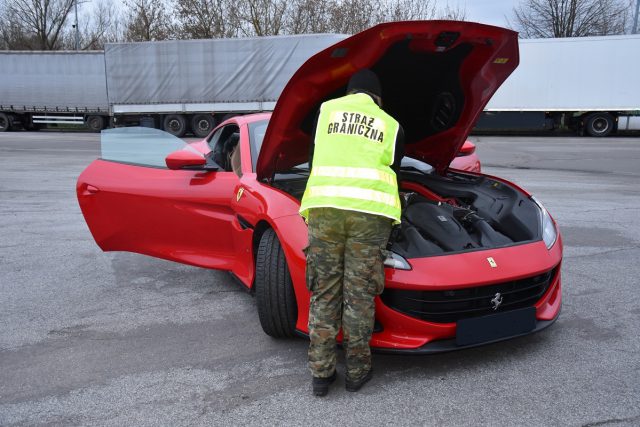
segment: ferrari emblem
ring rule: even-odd
[[[497,267],[497,263],[495,261],[492,257],[488,257],[487,260],[490,265],[492,268],[496,268]]]
[[[496,293],[493,299],[490,301],[492,305],[493,310],[497,310],[500,305],[502,304],[503,300],[501,293]]]
[[[236,201],[238,202],[242,196],[243,195],[243,191],[244,191],[243,187],[240,187],[237,193],[236,197]]]

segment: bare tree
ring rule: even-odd
[[[128,41],[143,41],[164,40],[172,38],[175,32],[174,26],[166,9],[166,3],[162,0],[125,0],[123,4],[128,8],[127,15],[125,19],[125,39]]]
[[[330,12],[334,10],[335,0],[294,0],[289,3],[285,21],[285,31],[289,34],[300,34],[325,33],[334,31],[331,22],[331,17]]]
[[[317,12],[318,21],[322,22],[323,16],[326,23],[324,27],[333,32],[352,34],[363,30],[382,22],[414,20],[425,20],[437,18],[463,20],[466,13],[462,7],[452,8],[448,6],[443,10],[439,10],[437,0],[339,0],[327,1],[327,7],[317,7],[320,2],[311,0],[313,6],[309,7]]]
[[[52,50],[60,48],[69,14],[74,5],[74,0],[14,0],[10,2],[6,2],[2,10],[2,22],[0,29],[2,35],[3,43],[9,49]]]
[[[210,38],[233,37],[238,35],[240,25],[234,10],[232,0],[176,0],[175,9],[179,23],[179,30],[181,38]]]
[[[620,34],[625,32],[630,12],[630,3],[626,0],[526,0],[514,10],[515,27],[525,38],[574,37],[597,35]]]
[[[237,19],[240,25],[240,34],[247,36],[261,36],[280,35],[284,30],[285,18],[287,10],[287,0],[244,0],[235,2],[231,12],[233,19]]]
[[[385,20],[381,11],[383,6],[379,0],[340,0],[332,4],[330,12],[330,20],[332,31],[338,33],[353,34],[361,31]]]
[[[382,21],[395,21],[418,20],[433,19],[436,14],[436,0],[391,0],[386,7],[386,12],[379,15],[378,19]]]
[[[438,7],[437,0],[242,0],[175,0],[175,13],[179,22],[179,36],[185,38],[201,38],[247,36],[262,36],[284,34],[323,33],[330,32],[352,34],[363,30],[381,22],[432,19],[437,16],[442,19],[464,19],[466,13],[464,8],[446,6],[444,10]]]
[[[82,25],[79,22],[80,30],[80,47],[82,50],[93,49],[104,49],[104,43],[120,41],[122,38],[122,32],[118,13],[113,3],[108,0],[97,0],[89,10],[84,12],[81,18]]]
[[[437,18],[440,19],[459,21],[464,21],[466,18],[466,8],[458,5],[453,7],[448,4],[442,9],[437,12]]]

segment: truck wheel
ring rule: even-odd
[[[173,135],[178,137],[182,137],[186,132],[187,128],[186,118],[182,115],[176,114],[174,115],[168,115],[164,118],[164,122],[163,124],[164,130]]]
[[[207,114],[197,114],[192,117],[191,124],[191,128],[195,136],[200,137],[206,137],[211,131],[215,126],[215,120],[211,115]]]
[[[291,278],[283,250],[275,232],[271,229],[267,229],[261,237],[256,258],[256,270],[255,293],[260,323],[265,333],[276,338],[293,337],[295,330],[295,324],[297,320],[297,306]]]
[[[590,136],[599,137],[604,137],[609,135],[613,131],[614,127],[614,120],[612,116],[608,113],[594,113],[587,116],[585,123],[585,127],[587,132]]]
[[[88,116],[86,119],[85,124],[89,129],[90,131],[95,132],[100,132],[104,127],[104,119],[102,116],[92,115],[93,116]]]
[[[11,127],[11,121],[8,115],[0,112],[0,132],[10,131]]]

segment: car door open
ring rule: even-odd
[[[90,230],[99,246],[106,251],[130,251],[203,267],[222,269],[232,269],[234,248],[231,232],[231,222],[235,216],[228,203],[240,179],[233,172],[204,170],[172,170],[166,167],[166,155],[178,150],[190,148],[180,139],[162,131],[148,128],[121,128],[102,131],[102,156],[91,164],[78,178],[77,189],[79,203]]]

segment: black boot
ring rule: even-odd
[[[371,379],[373,373],[371,368],[366,374],[357,379],[351,379],[347,375],[345,382],[345,386],[346,390],[350,392],[354,392],[358,391],[361,387]]]
[[[324,378],[313,377],[312,381],[313,391],[314,396],[323,396],[327,395],[329,388],[330,384],[331,384],[335,381],[337,376],[336,371],[334,371],[332,375],[328,377]]]

